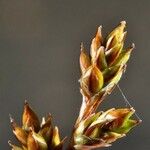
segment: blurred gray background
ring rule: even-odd
[[[127,137],[118,141],[111,147],[105,149],[114,150],[146,150],[150,149],[150,100],[149,96],[150,56],[150,19],[149,15],[150,11],[150,0],[145,0],[141,1],[135,0],[86,0],[32,0],[0,0],[0,149],[8,150],[10,149],[7,143],[8,139],[14,139],[9,123],[9,112],[20,123],[24,100],[27,99],[32,106],[41,117],[51,112],[54,118],[55,122],[60,128],[62,136],[69,135],[76,117],[77,117],[82,98],[79,92],[79,85],[77,81],[80,77],[80,73],[78,60],[80,51],[80,42],[83,41],[88,50],[91,40],[95,33],[98,26],[103,24],[103,32],[105,36],[110,31],[122,20],[126,20],[128,27],[127,46],[133,42],[136,44],[136,49],[133,53],[128,66],[127,71],[120,84],[124,92],[143,120],[142,124],[134,129]],[[101,107],[101,109],[105,110],[111,107],[125,107],[123,99],[117,89],[108,97]]]

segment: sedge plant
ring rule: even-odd
[[[111,108],[106,111],[97,112],[97,108],[114,89],[120,80],[127,67],[127,63],[133,50],[135,46],[133,44],[128,48],[124,47],[125,40],[127,33],[125,30],[126,22],[122,21],[112,32],[111,31],[105,39],[102,35],[102,27],[100,26],[97,31],[96,36],[92,39],[90,50],[90,54],[88,54],[82,43],[81,46],[81,50],[79,62],[80,62],[81,76],[79,80],[80,86],[80,91],[83,97],[79,115],[75,123],[73,128],[72,135],[69,141],[69,146],[64,149],[71,150],[89,150],[93,149],[106,147],[111,146],[113,142],[125,136],[130,130],[142,121],[133,118],[134,111],[133,107],[119,108]],[[24,107],[22,118],[22,125],[20,126],[16,123],[12,117],[10,117],[11,124],[13,132],[17,139],[20,143],[18,146],[9,141],[9,145],[11,146],[12,150],[62,150],[66,138],[61,139],[58,127],[52,124],[52,116],[48,113],[47,117],[43,117],[40,123],[39,119],[36,114],[27,102],[25,102]]]

